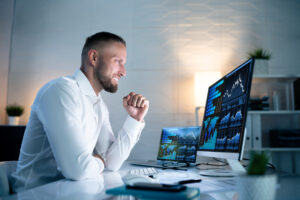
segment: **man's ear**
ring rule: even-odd
[[[94,49],[90,49],[88,52],[88,60],[90,64],[92,67],[96,67],[97,62],[98,58],[98,52]]]

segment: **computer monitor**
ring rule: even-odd
[[[247,112],[248,99],[249,99],[254,63],[254,59],[250,59],[245,62],[210,86],[208,90],[207,98],[199,142],[198,147],[198,156],[205,156],[228,159],[229,165],[233,160],[237,161],[242,159],[245,139],[245,128]],[[238,171],[242,171],[245,170],[239,167]]]
[[[197,149],[200,133],[200,129],[199,125],[194,127],[173,127],[163,128],[162,131],[157,160],[166,161],[171,161],[189,164],[190,163],[195,163],[197,155]]]

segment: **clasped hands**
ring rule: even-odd
[[[139,94],[133,93],[135,92],[130,92],[127,96],[123,97],[123,106],[127,112],[130,116],[138,121],[143,122],[143,120],[148,111],[149,107],[149,101],[143,96]]]

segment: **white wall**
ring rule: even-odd
[[[13,20],[14,1],[12,0],[0,0],[0,124],[4,124],[6,121],[7,116],[6,115],[5,109],[7,102],[7,93],[9,65],[10,47],[11,39],[11,35]]]
[[[71,74],[79,67],[81,49],[86,37],[99,31],[109,31],[121,35],[128,42],[128,52],[127,77],[120,81],[120,87],[117,94],[102,93],[110,109],[113,129],[117,131],[121,126],[126,115],[121,104],[122,97],[132,90],[144,94],[150,101],[150,110],[146,118],[146,126],[140,141],[131,154],[131,158],[138,159],[147,158],[154,159],[157,152],[160,133],[162,127],[171,126],[183,126],[195,124],[194,111],[193,74],[198,71],[219,70],[224,74],[247,59],[247,52],[256,47],[263,47],[273,52],[273,57],[270,63],[271,73],[300,74],[300,70],[298,58],[300,50],[300,3],[296,0],[283,1],[279,0],[225,0],[205,1],[191,0],[187,1],[175,0],[119,0],[107,1],[91,0],[87,1],[81,0],[54,0],[50,1],[32,0],[16,0],[14,31],[12,37],[12,49],[8,87],[8,103],[16,102],[24,105],[26,110],[21,120],[25,125],[30,113],[30,107],[39,88],[46,82],[59,76]]]

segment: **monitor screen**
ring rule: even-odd
[[[187,163],[193,163],[196,161],[197,147],[199,139],[200,133],[200,127],[171,127],[169,128],[163,128],[162,131],[159,149],[157,160],[173,161]]]
[[[244,63],[209,87],[201,131],[198,148],[199,153],[210,152],[209,156],[227,158],[228,155],[231,158],[240,159],[240,153],[242,150],[244,133],[246,120],[248,99],[249,97],[251,85],[254,60],[250,59]],[[224,154],[217,154],[218,152]]]

